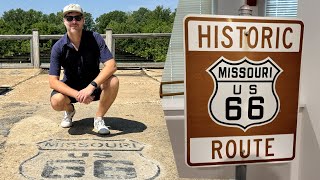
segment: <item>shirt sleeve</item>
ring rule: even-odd
[[[51,51],[50,62],[49,75],[60,76],[61,66],[60,60],[61,54],[61,49],[60,51],[57,45],[54,45]]]
[[[104,39],[102,37],[99,33],[95,32],[94,31],[94,36],[96,40],[96,41],[98,44],[100,51],[100,62],[104,63],[109,60],[114,58],[113,57],[113,56],[109,49],[105,43]]]

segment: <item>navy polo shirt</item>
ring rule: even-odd
[[[69,85],[71,87],[79,90],[86,87],[90,82],[96,78],[100,71],[99,66],[99,62],[104,63],[109,60],[113,58],[112,54],[106,45],[104,40],[100,34],[96,32],[88,31],[83,30],[80,45],[78,51],[74,48],[69,39],[67,33],[60,39],[55,43],[51,51],[50,64],[49,75],[60,76],[61,67],[65,68],[64,69],[64,76],[62,81]]]

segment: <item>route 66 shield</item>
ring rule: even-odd
[[[124,139],[122,140],[86,139],[51,139],[49,140],[37,143],[39,150],[38,154],[26,160],[21,164],[19,169],[22,176],[27,179],[91,179],[89,180],[98,179],[156,179],[160,174],[160,166],[143,156],[141,152],[145,146],[138,142]]]
[[[221,57],[206,70],[210,75],[215,83],[214,90],[208,102],[208,111],[210,116],[213,121],[220,125],[239,128],[246,132],[251,127],[264,125],[273,121],[277,115],[280,109],[280,101],[275,88],[276,80],[283,70],[269,57],[261,61],[253,61],[245,57],[243,59],[236,61],[231,61],[223,57]]]

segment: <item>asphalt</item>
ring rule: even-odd
[[[116,74],[120,81],[120,87],[117,99],[107,113],[105,119],[106,125],[110,127],[111,135],[101,136],[93,131],[93,118],[97,105],[97,101],[87,105],[77,103],[75,107],[77,112],[74,118],[74,125],[70,128],[63,128],[59,126],[62,116],[62,112],[57,112],[52,109],[49,102],[50,89],[48,83],[48,75],[46,70],[36,69],[0,69],[0,87],[8,87],[13,89],[0,97],[0,179],[18,180],[23,179],[166,179],[170,180],[179,179],[166,124],[159,96],[159,87],[162,76],[162,69],[117,70]]]

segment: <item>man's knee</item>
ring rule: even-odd
[[[110,84],[111,87],[116,87],[116,89],[119,85],[119,81],[118,77],[113,75],[112,77],[111,75]]]
[[[119,85],[119,81],[118,77],[117,77],[113,75],[104,83],[103,83],[101,87],[103,91],[104,90],[110,88],[114,89],[118,89]]]
[[[65,109],[64,108],[66,104],[66,98],[63,94],[57,93],[58,94],[54,94],[51,98],[51,105],[53,109],[57,111],[61,111]]]

